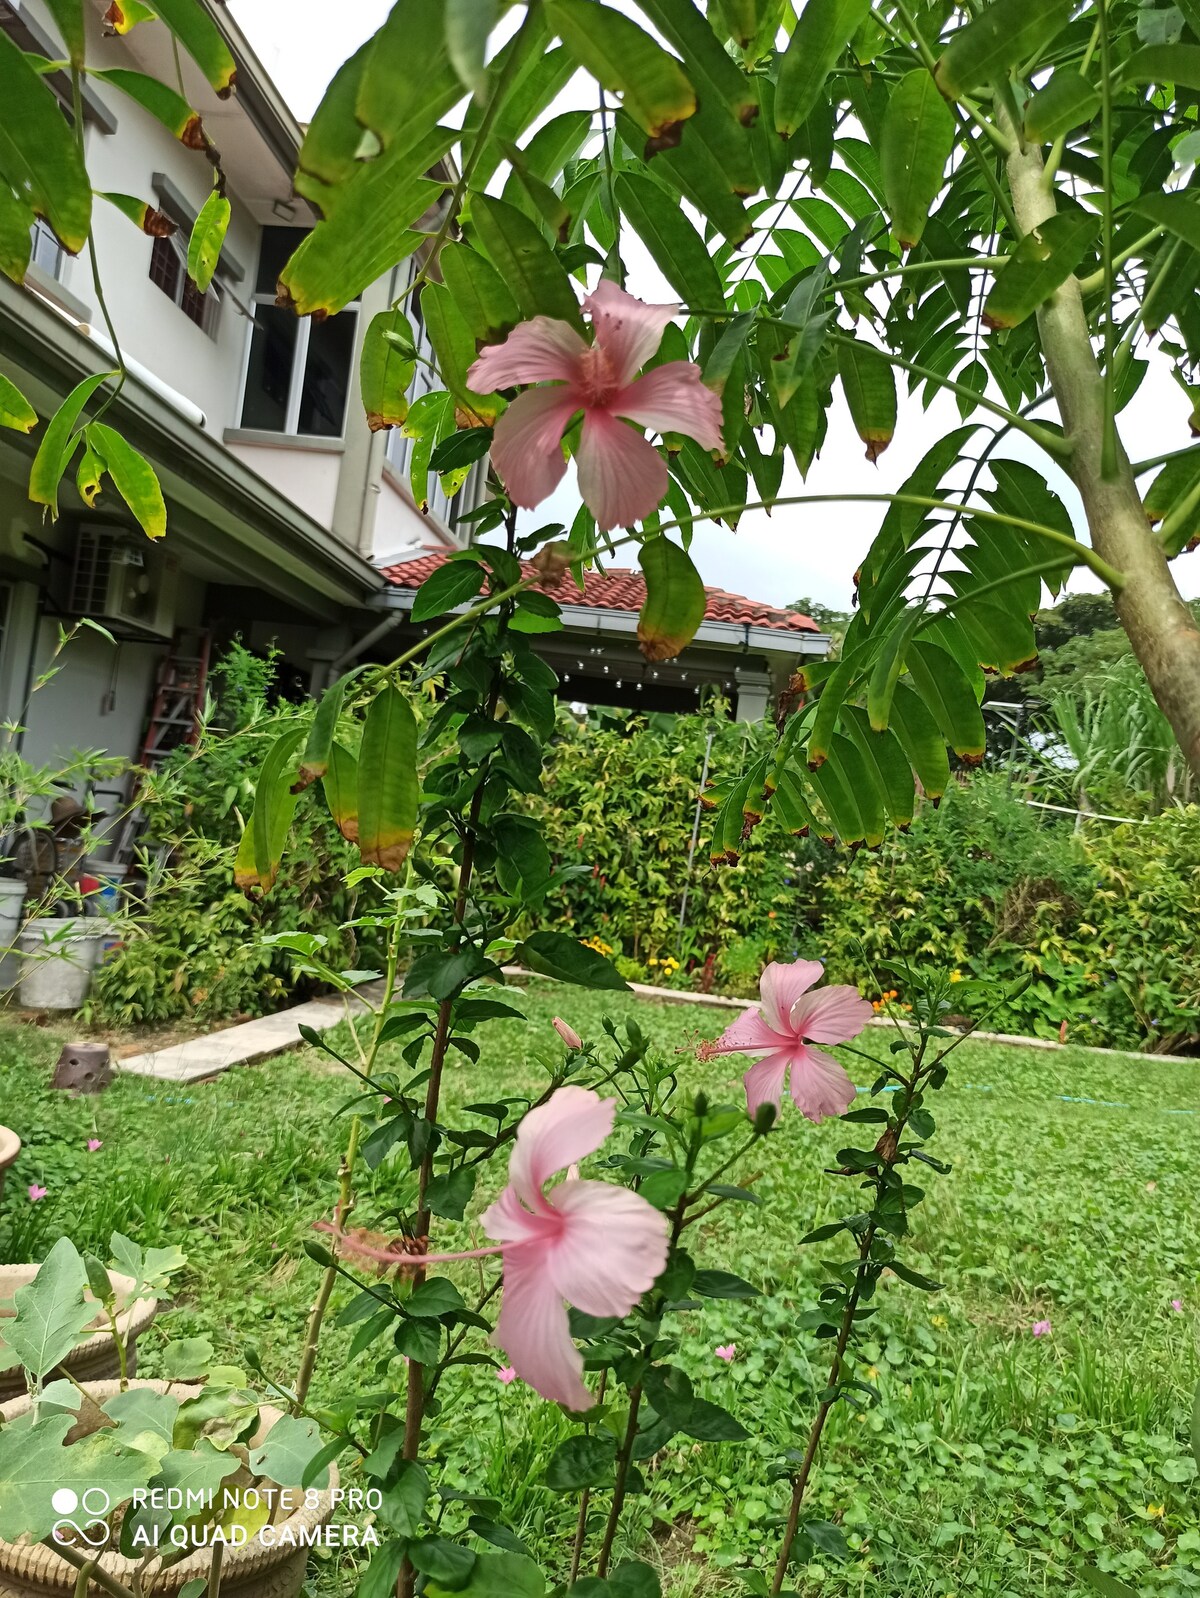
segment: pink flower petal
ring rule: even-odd
[[[736,1355],[737,1346],[734,1342],[726,1345],[719,1345],[715,1347],[714,1354],[720,1359],[728,1363],[732,1361]]]
[[[668,489],[668,473],[666,463],[645,437],[603,410],[586,410],[577,460],[580,496],[595,516],[601,532],[638,522],[658,508]]]
[[[666,327],[681,308],[677,305],[648,304],[629,294],[609,279],[601,279],[593,293],[584,299],[584,309],[591,315],[596,342],[610,363],[617,383],[622,386],[630,383],[640,368],[657,351]]]
[[[596,1151],[612,1130],[617,1104],[615,1099],[602,1100],[591,1090],[572,1085],[559,1088],[547,1102],[531,1110],[520,1123],[508,1172],[513,1190],[530,1209],[544,1213],[548,1207],[540,1191],[551,1176]],[[491,1235],[504,1239],[505,1235],[490,1228],[485,1215],[483,1223]]]
[[[510,1365],[505,1365],[496,1369],[495,1374],[497,1379],[504,1385],[508,1385],[517,1378],[517,1372],[514,1366]]]
[[[856,1089],[846,1072],[834,1057],[819,1049],[802,1046],[793,1053],[790,1081],[791,1095],[799,1110],[812,1122],[819,1123],[824,1119],[842,1114],[849,1108],[855,1097]]]
[[[571,381],[576,375],[578,359],[588,347],[581,335],[566,322],[545,316],[537,316],[513,329],[503,343],[484,348],[468,371],[467,382],[474,393],[484,394],[514,385],[552,381]]]
[[[802,996],[793,1006],[790,1017],[791,1027],[799,1037],[819,1043],[841,1043],[859,1035],[873,1014],[871,1004],[860,997],[856,989],[849,986],[831,986]]]
[[[760,991],[764,1016],[767,1024],[780,1034],[792,1034],[791,1015],[795,1003],[822,978],[824,966],[820,961],[798,960],[792,963],[772,962],[764,969],[760,981]]]
[[[616,395],[609,406],[614,413],[660,433],[681,433],[694,439],[707,450],[722,449],[722,408],[720,398],[702,383],[699,367],[690,362],[672,361],[647,372]]]
[[[544,1397],[576,1411],[591,1408],[595,1400],[582,1381],[583,1358],[570,1336],[567,1311],[555,1282],[547,1274],[540,1245],[510,1248],[505,1254],[502,1307],[491,1342],[504,1350],[517,1374]]]
[[[755,1009],[743,1012],[717,1039],[702,1046],[703,1057],[707,1058],[726,1053],[759,1054],[789,1047],[793,1041],[791,1037],[775,1031],[768,1025],[761,1010]]]
[[[635,1192],[600,1181],[567,1180],[553,1191],[550,1202],[564,1222],[558,1241],[549,1256],[548,1267],[560,1295],[585,1313],[598,1316],[622,1316],[628,1313],[661,1274],[668,1255],[668,1225],[666,1217]]]
[[[491,450],[492,460],[513,502],[525,508],[533,508],[552,493],[565,474],[566,464],[561,442],[563,434],[579,404],[571,387],[556,386],[528,390],[514,399],[497,422]]]
[[[756,1119],[760,1107],[766,1103],[774,1104],[778,1116],[780,1108],[784,1083],[792,1057],[791,1049],[784,1049],[758,1060],[742,1077],[746,1089],[748,1113],[752,1120]]]

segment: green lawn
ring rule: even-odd
[[[883,1402],[865,1414],[837,1411],[813,1491],[814,1508],[847,1531],[853,1559],[809,1566],[797,1582],[804,1594],[1029,1596],[1081,1589],[1077,1572],[1092,1560],[1158,1595],[1200,1593],[1200,1490],[1188,1444],[1190,1394],[1197,1380],[1200,1321],[1200,1066],[969,1043],[954,1053],[950,1083],[937,1100],[936,1152],[954,1164],[949,1177],[932,1177],[909,1259],[947,1286],[932,1298],[887,1279],[870,1349]],[[116,1226],[146,1243],[182,1242],[191,1262],[171,1332],[207,1332],[233,1360],[250,1340],[287,1381],[318,1271],[301,1249],[312,1221],[326,1211],[345,1125],[334,1114],[351,1090],[318,1054],[305,1049],[185,1090],[124,1078],[100,1098],[73,1100],[44,1087],[60,1040],[45,1030],[0,1024],[0,1118],[26,1139],[0,1214],[0,1259],[38,1258],[62,1231],[97,1249]],[[703,1263],[737,1270],[764,1288],[757,1301],[716,1303],[684,1322],[684,1355],[701,1391],[733,1408],[756,1438],[745,1445],[671,1445],[648,1470],[649,1492],[629,1521],[629,1541],[665,1566],[671,1598],[738,1590],[737,1569],[770,1560],[787,1488],[770,1478],[771,1461],[806,1428],[828,1355],[795,1322],[813,1304],[820,1249],[796,1247],[804,1231],[848,1208],[849,1186],[823,1174],[846,1130],[791,1118],[757,1153],[762,1209],[732,1206],[711,1218],[693,1249]],[[435,1433],[463,1487],[500,1493],[516,1528],[546,1558],[560,1558],[577,1506],[540,1485],[541,1462],[567,1429],[556,1412],[473,1366],[447,1396]],[[685,1051],[728,1018],[702,1009],[545,988],[526,993],[529,1024],[499,1023],[481,1031],[482,1060],[455,1066],[450,1093],[459,1104],[542,1086],[544,1059],[560,1051],[548,1019],[558,1008],[584,1033],[598,1037],[601,1015],[635,1015],[663,1051],[679,1051],[683,1082],[718,1090],[735,1080],[727,1059],[700,1066]],[[316,1394],[375,1385],[369,1368],[344,1361],[351,1331],[334,1328],[324,1347]],[[365,1189],[357,1218],[369,1224],[406,1199],[407,1177],[385,1164]],[[146,1340],[142,1371],[153,1375],[157,1331]],[[439,1239],[457,1247],[473,1233],[447,1226]],[[732,1340],[739,1352],[728,1367],[712,1351]],[[349,1589],[351,1572],[328,1569],[328,1585]],[[25,1194],[33,1181],[49,1190],[36,1205]]]

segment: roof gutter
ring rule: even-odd
[[[303,134],[303,129],[225,5],[218,0],[201,0],[201,4],[223,37],[237,65],[236,98],[258,130],[289,180],[295,176]]]
[[[729,649],[794,656],[825,656],[831,639],[823,633],[764,627],[749,624],[705,619],[692,639],[692,644],[710,644]],[[561,606],[564,625],[571,632],[636,637],[638,619],[635,612],[566,604]],[[390,587],[370,600],[371,609],[410,612],[417,590]],[[457,607],[451,614],[463,613],[468,606]]]

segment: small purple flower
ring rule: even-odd
[[[1171,1299],[1171,1306],[1174,1312],[1183,1314],[1184,1306],[1182,1299],[1178,1298]]]
[[[1031,1331],[1034,1337],[1041,1337],[1050,1334],[1052,1329],[1052,1325],[1050,1319],[1041,1319],[1033,1323]]]

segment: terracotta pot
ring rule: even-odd
[[[97,1329],[94,1334],[79,1344],[62,1364],[78,1381],[96,1381],[118,1376],[119,1361],[116,1347],[105,1316],[99,1313],[92,1323]],[[156,1315],[157,1301],[145,1299],[129,1304],[129,1294],[135,1283],[130,1277],[110,1271],[109,1277],[116,1291],[117,1323],[127,1349],[129,1375],[136,1370],[136,1341],[148,1328]],[[39,1268],[35,1263],[0,1266],[0,1350],[4,1347],[3,1322],[13,1314],[12,1301],[15,1292],[33,1280]],[[0,1402],[25,1393],[25,1383],[21,1369],[0,1371]]]
[[[330,1487],[317,1493],[315,1506],[296,1509],[286,1520],[268,1529],[273,1541],[265,1544],[257,1534],[242,1547],[225,1546],[221,1583],[222,1598],[235,1593],[242,1598],[295,1598],[304,1583],[309,1549],[304,1539],[331,1520],[333,1506],[332,1490],[339,1484],[336,1466],[329,1465]],[[43,1544],[11,1543],[0,1540],[0,1598],[72,1598],[78,1581],[77,1570]],[[173,1598],[188,1581],[208,1578],[212,1551],[202,1546],[164,1570],[152,1564],[142,1578],[143,1589],[159,1598]],[[141,1563],[110,1551],[100,1556],[101,1568],[129,1587]],[[169,1392],[182,1399],[196,1396],[203,1389],[194,1385],[156,1381],[135,1381],[131,1386],[159,1393]],[[259,1446],[283,1412],[265,1404],[260,1409],[260,1427],[250,1440],[251,1446]],[[119,1391],[119,1382],[88,1383],[89,1394],[101,1403]],[[27,1395],[0,1405],[0,1416],[9,1421],[29,1408]],[[299,1501],[313,1496],[311,1491],[291,1490]]]
[[[7,1170],[17,1159],[22,1145],[19,1137],[7,1127],[0,1126],[0,1198],[2,1200]]]

